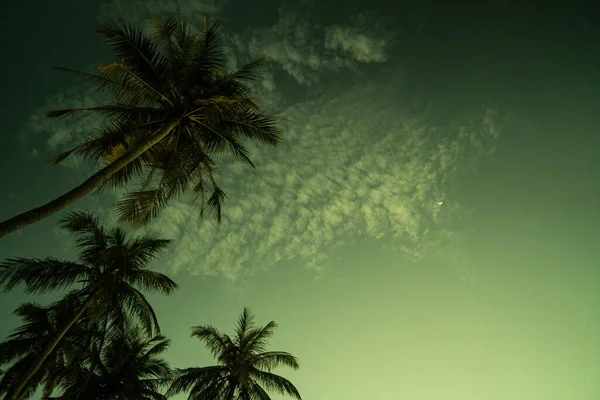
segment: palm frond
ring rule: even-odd
[[[50,290],[60,288],[64,288],[79,280],[88,278],[91,272],[90,269],[83,265],[71,262],[48,257],[44,259],[30,258],[14,258],[5,260],[0,263],[0,285],[7,291],[11,290],[18,285],[25,285],[25,290],[29,293],[44,293]]]
[[[78,153],[87,161],[93,163],[103,162],[113,153],[115,148],[126,146],[130,143],[135,143],[138,137],[147,135],[148,128],[144,129],[141,126],[133,124],[131,120],[127,121],[123,121],[113,120],[97,129],[97,133],[87,139],[80,145],[76,147]],[[143,119],[147,117],[140,117]]]
[[[225,198],[227,198],[226,194],[213,182],[213,192],[209,198],[207,204],[212,211],[217,224],[221,224],[222,220],[222,205]]]
[[[123,251],[122,255],[117,255],[114,260],[121,260],[122,264],[126,262],[125,256],[129,253],[129,247],[128,245],[131,239],[125,229],[121,226],[115,225],[107,230],[107,241],[110,248],[115,251],[119,252]]]
[[[121,304],[127,309],[128,313],[137,319],[147,335],[151,337],[155,331],[158,334],[160,334],[160,326],[156,314],[144,295],[138,290],[128,285],[119,285],[121,288],[119,296]]]
[[[265,115],[261,112],[247,109],[236,113],[221,120],[222,129],[229,133],[234,137],[247,139],[252,141],[256,141],[263,144],[276,147],[283,143],[282,136],[282,131],[278,128],[276,119]]]
[[[219,94],[232,98],[245,98],[250,97],[253,91],[247,84],[256,81],[260,76],[259,70],[267,60],[267,57],[262,57],[251,62],[236,71],[228,73],[224,72],[216,75],[213,84],[208,93],[212,95]]]
[[[22,318],[27,324],[24,326],[31,327],[31,324],[36,324],[42,321],[48,321],[48,309],[45,307],[37,303],[28,302],[22,304],[14,310],[13,314],[18,317]],[[23,329],[22,327],[18,329]]]
[[[249,351],[253,353],[263,352],[266,347],[268,338],[272,336],[274,332],[274,330],[277,326],[275,322],[271,321],[266,325],[264,327],[251,329],[247,334],[246,348],[243,350]]]
[[[56,155],[50,158],[46,161],[47,164],[51,166],[56,166],[58,165],[76,151],[76,149],[72,149],[67,151],[66,151]]]
[[[71,233],[76,234],[76,246],[79,250],[79,257],[81,261],[90,265],[95,265],[98,260],[100,253],[106,249],[108,245],[108,239],[106,231],[100,226],[98,218],[94,214],[89,212],[77,211],[68,214],[59,221],[59,227]]]
[[[271,399],[267,392],[258,384],[256,382],[250,381],[245,389],[246,397],[243,397],[243,400],[271,400]]]
[[[6,340],[0,344],[0,365],[8,364],[30,353],[32,348],[34,348],[39,344],[39,340],[44,338],[48,331],[52,329],[48,308],[35,303],[24,303],[17,308],[13,313],[22,320],[22,324],[11,331]]]
[[[98,66],[97,69],[102,76],[117,83],[118,84],[117,93],[117,101],[127,105],[136,106],[150,104],[155,104],[161,101],[168,103],[171,101],[165,95],[157,90],[138,73],[133,67],[123,63],[112,62],[106,65]]]
[[[200,393],[207,389],[219,384],[222,379],[227,376],[227,369],[222,366],[211,366],[209,367],[178,369],[175,372],[175,377],[166,394],[169,397],[182,392],[186,392],[192,390],[193,392]]]
[[[228,131],[221,132],[198,119],[193,120],[199,125],[200,129],[195,130],[203,132],[198,137],[202,141],[209,154],[219,154],[228,153],[233,155],[237,159],[253,167],[255,167],[250,158],[250,155],[247,149],[236,139],[230,135]]]
[[[132,25],[118,20],[101,22],[97,31],[103,36],[113,51],[116,58],[122,60],[129,66],[146,82],[159,92],[163,90],[162,78],[166,72],[168,64],[167,60],[162,56],[155,43],[141,30]]]
[[[250,310],[246,306],[242,312],[242,313],[238,319],[235,331],[236,337],[237,345],[243,348],[244,340],[246,338],[248,330],[254,326],[254,316]]]
[[[103,185],[97,188],[97,192],[101,192],[108,188],[113,189],[117,189],[127,185],[143,174],[145,169],[144,164],[144,155],[134,160],[117,172],[109,177]],[[114,148],[115,152],[107,156],[106,164],[109,164],[127,151],[123,148]]]
[[[151,151],[146,166],[150,168],[142,187],[142,191],[148,190],[150,185],[153,185],[153,190],[156,195],[148,198],[148,202],[142,207],[147,210],[156,210],[157,213],[166,203],[162,198],[169,199],[180,196],[187,192],[192,186],[194,177],[198,169],[202,167],[204,161],[202,157],[207,157],[205,152],[199,151],[192,151],[189,145],[182,143],[190,139],[181,137],[179,133],[173,138],[173,143],[167,143],[155,146]],[[130,202],[129,207],[129,212],[131,213],[135,208]],[[149,221],[152,215],[141,218]],[[180,143],[182,148],[178,149]]]
[[[219,22],[209,23],[205,19],[202,31],[199,38],[188,36],[183,40],[178,38],[179,47],[184,51],[187,57],[186,64],[181,70],[184,83],[191,87],[202,87],[211,81],[215,70],[222,68],[225,61],[223,49],[223,37],[219,30]]]
[[[283,395],[289,395],[299,400],[301,400],[301,397],[298,391],[292,383],[288,380],[278,375],[274,374],[270,372],[261,371],[252,367],[250,374],[253,380],[255,380],[263,386],[268,390],[274,391],[279,393]]]
[[[277,351],[272,351],[268,352],[264,352],[251,356],[248,362],[252,365],[257,369],[271,371],[281,366],[289,367],[294,369],[298,369],[299,367],[298,359],[289,353],[285,352]]]
[[[143,290],[153,292],[157,292],[168,295],[174,292],[179,286],[167,276],[157,272],[144,269],[137,269],[139,270],[127,271],[124,279],[131,284]]]
[[[48,118],[64,118],[69,116],[78,115],[88,116],[97,115],[101,117],[109,118],[111,120],[125,121],[139,118],[140,115],[145,115],[158,112],[156,108],[134,106],[127,104],[122,104],[118,102],[114,104],[102,105],[90,107],[86,107],[65,109],[59,109],[47,111],[44,115]]]
[[[84,72],[68,68],[62,67],[55,67],[53,68],[64,72],[68,72],[86,78],[84,82],[88,81],[92,81],[92,86],[97,90],[104,90],[110,93],[114,93],[116,87],[116,83],[99,75]]]
[[[0,395],[10,393],[11,387],[27,369],[34,358],[34,354],[32,354],[22,358],[11,365],[0,377]],[[37,372],[29,381],[20,393],[18,399],[21,400],[32,397],[37,389],[43,381],[46,372],[43,369]]]
[[[212,326],[196,326],[192,327],[192,331],[191,336],[199,339],[203,341],[206,345],[211,353],[215,357],[219,357],[223,353],[227,352],[231,348],[232,344],[231,341],[218,331],[218,329]]]
[[[263,56],[248,63],[243,66],[238,70],[234,72],[230,75],[232,80],[240,82],[254,82],[259,79],[260,79],[261,75],[260,69],[265,65],[268,60],[268,56]]]
[[[155,232],[149,232],[138,236],[129,240],[126,245],[129,250],[127,262],[136,268],[142,268],[150,262],[156,259],[172,242],[171,240],[161,238],[159,234]]]
[[[152,38],[159,43],[161,43],[164,50],[168,55],[172,56],[173,41],[173,37],[176,31],[180,29],[178,20],[172,17],[165,17],[161,18],[153,17],[151,20],[153,27]]]
[[[100,227],[99,220],[93,213],[87,212],[73,212],[68,214],[59,221],[59,226],[69,232],[78,234],[84,237],[90,236],[96,237],[101,231],[103,234],[103,229]]]
[[[230,113],[248,109],[253,110],[259,110],[259,108],[255,102],[250,98],[237,98],[220,95],[208,98],[199,98],[193,101],[199,108],[191,111],[185,115],[196,115],[197,112],[204,113],[207,111],[213,110],[220,115],[226,115]]]
[[[169,199],[162,190],[158,189],[148,190],[132,192],[125,195],[123,199],[117,202],[115,209],[119,218],[119,221],[131,223],[137,227],[150,223],[153,219],[157,217],[161,209],[164,208]]]
[[[171,341],[166,337],[161,335],[157,335],[145,343],[146,350],[142,358],[144,360],[150,359],[150,358],[158,355],[161,353],[165,352],[170,345]]]

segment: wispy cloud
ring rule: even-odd
[[[374,62],[382,62],[387,60],[387,56],[385,52],[386,46],[386,41],[360,32],[357,28],[349,27],[332,26],[327,28],[325,35],[325,48],[329,50],[340,50],[349,53],[356,61],[369,63]]]
[[[476,128],[449,128],[429,126],[417,116],[408,115],[401,110],[401,104],[388,102],[392,94],[374,85],[366,87],[360,85],[330,100],[314,100],[295,105],[282,115],[294,121],[286,127],[286,144],[281,150],[252,149],[259,170],[254,172],[236,163],[224,164],[220,180],[229,197],[225,206],[223,226],[217,230],[210,222],[198,220],[198,206],[184,201],[173,202],[153,225],[176,240],[168,258],[172,272],[184,271],[194,274],[218,274],[233,279],[260,269],[269,269],[282,260],[300,259],[316,270],[323,268],[332,248],[362,238],[393,238],[399,250],[417,259],[453,238],[451,219],[459,206],[447,197],[446,191],[452,183],[448,178],[457,172],[466,158],[479,157],[497,135],[492,110],[486,110]]]
[[[291,5],[295,3],[286,3],[278,9],[279,20],[269,28],[250,29],[246,32],[231,36],[234,47],[240,52],[249,54],[254,57],[266,54],[294,79],[301,84],[311,84],[318,81],[321,74],[325,71],[335,71],[345,68],[355,69],[359,63],[378,63],[388,60],[388,48],[393,37],[393,33],[382,28],[373,17],[365,13],[349,17],[346,25],[319,26],[315,24],[298,8]]]

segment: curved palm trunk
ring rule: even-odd
[[[31,379],[39,370],[44,362],[79,318],[82,316],[94,299],[100,288],[102,282],[98,282],[90,287],[90,292],[86,300],[74,314],[63,325],[53,336],[50,341],[37,356],[24,374],[19,378],[15,384],[11,386],[4,399],[5,400],[18,400],[23,389]]]
[[[179,120],[174,120],[169,123],[165,129],[149,137],[143,141],[136,147],[128,151],[116,160],[99,171],[75,188],[51,201],[39,207],[30,210],[0,223],[0,238],[10,233],[41,220],[63,209],[85,196],[108,180],[111,176],[125,167],[149,149],[161,141],[179,124]]]

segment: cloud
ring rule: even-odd
[[[393,239],[395,249],[415,259],[432,254],[454,239],[453,216],[460,208],[447,194],[452,182],[449,178],[459,170],[464,159],[482,156],[482,149],[489,146],[498,133],[491,110],[484,111],[477,129],[436,127],[429,125],[419,117],[402,111],[401,104],[390,100],[393,95],[376,85],[359,85],[329,100],[317,99],[296,105],[281,115],[293,121],[286,126],[286,145],[280,149],[253,148],[252,154],[258,165],[256,173],[236,163],[222,162],[220,181],[229,197],[224,207],[224,222],[218,230],[211,222],[198,220],[198,206],[183,200],[173,202],[152,226],[176,239],[167,258],[170,271],[195,274],[221,275],[231,279],[272,267],[285,260],[299,260],[317,270],[323,268],[332,249],[362,238]],[[437,203],[444,198],[443,206]]]
[[[370,63],[385,62],[388,58],[386,51],[387,43],[384,39],[375,37],[368,34],[362,33],[355,27],[349,27],[331,26],[326,29],[325,36],[325,48],[329,50],[340,50],[349,53],[356,61]]]
[[[349,17],[347,25],[332,25],[323,27],[313,23],[309,17],[301,12],[300,8],[286,4],[278,9],[279,20],[269,28],[255,28],[240,34],[231,35],[231,42],[237,51],[248,54],[252,57],[267,55],[295,80],[300,84],[309,85],[318,81],[321,73],[327,71],[337,71],[343,68],[356,69],[359,63],[380,63],[388,60],[387,52],[393,33],[385,30],[375,22],[375,17],[365,13]]]

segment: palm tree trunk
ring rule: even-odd
[[[4,399],[5,400],[15,400],[20,399],[20,395],[23,389],[31,379],[39,370],[48,357],[75,323],[83,314],[87,309],[94,299],[100,288],[100,284],[104,283],[100,281],[89,287],[89,294],[85,301],[75,313],[63,325],[52,337],[48,344],[41,351],[23,375],[19,378],[15,384],[10,387]]]
[[[179,124],[179,120],[175,120],[168,123],[166,127],[162,130],[144,140],[136,147],[128,151],[116,160],[100,170],[74,189],[39,207],[30,210],[0,223],[0,238],[12,232],[39,221],[63,209],[85,196],[108,180],[111,176],[125,167],[149,149],[161,141]]]

